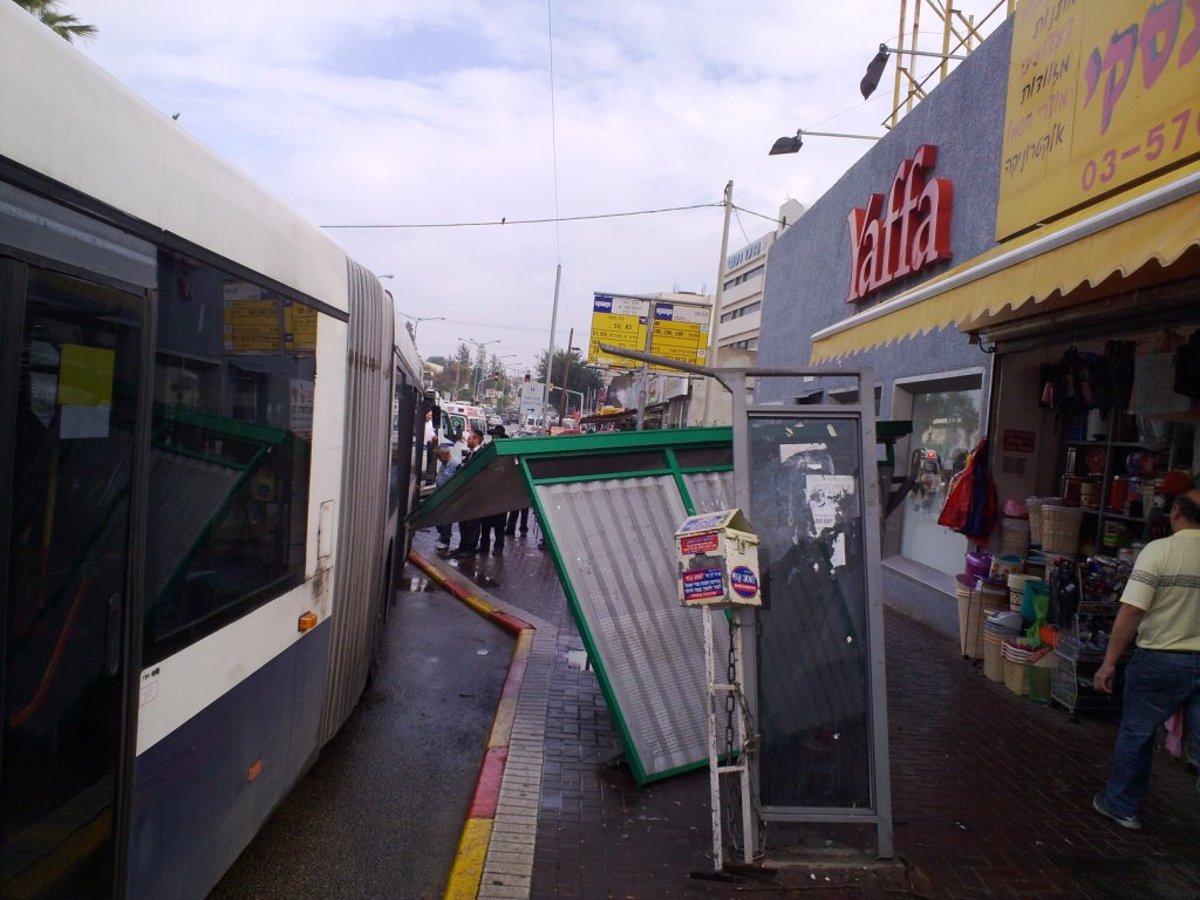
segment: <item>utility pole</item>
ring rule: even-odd
[[[569,332],[569,336],[565,351],[563,380],[562,389],[562,396],[560,399],[560,425],[562,418],[566,416],[567,394],[567,390],[569,386],[569,375],[571,359],[571,351],[573,340],[573,326]]]
[[[552,372],[552,361],[561,279],[561,262],[556,266],[556,275],[549,342],[546,363],[546,376],[543,388],[540,414],[543,420],[547,419],[548,398]],[[548,428],[548,422],[544,421],[544,425]]]
[[[729,180],[724,191],[724,221],[721,244],[716,289],[710,317],[709,332],[709,341],[705,363],[706,367],[715,368],[718,364],[718,333],[727,267],[727,257],[728,241],[732,208],[733,181]],[[704,384],[705,389],[700,425],[705,426],[713,424],[710,420],[711,410],[711,396],[716,390],[715,380],[710,377],[705,379]]]

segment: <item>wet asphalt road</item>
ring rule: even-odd
[[[441,898],[475,785],[499,695],[512,654],[515,639],[408,568],[389,615],[384,655],[375,680],[340,733],[325,747],[317,761],[214,890],[209,900],[263,900],[309,898]]]

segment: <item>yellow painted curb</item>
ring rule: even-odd
[[[477,897],[493,825],[493,819],[471,818],[465,824],[444,896],[448,900],[473,900]]]
[[[509,744],[516,711],[516,698],[502,699],[499,703],[494,717],[492,729],[487,745],[488,750],[498,747],[507,747]]]

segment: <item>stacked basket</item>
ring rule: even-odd
[[[1034,647],[1022,639],[1004,641],[1001,651],[1004,662],[1004,681],[1007,688],[1012,692],[1019,695],[1029,695],[1028,669],[1048,654],[1049,648],[1044,646]]]
[[[1004,659],[1004,686],[1014,693],[1026,697],[1030,691],[1030,686],[1025,679],[1027,668],[1037,652],[1026,643],[1019,641],[1005,641],[1001,645],[1000,652]]]
[[[1041,542],[1041,511],[1042,499],[1034,496],[1026,498],[1025,502],[1027,509],[1031,544],[1035,546],[1040,546]]]
[[[1071,556],[1075,555],[1078,550],[1083,513],[1082,509],[1075,507],[1044,505],[1042,509],[1042,549],[1044,553]]]
[[[1004,660],[1002,654],[1002,648],[1005,641],[1015,639],[1020,633],[1022,621],[1019,615],[1010,611],[994,613],[987,618],[984,627],[984,662],[983,669],[985,677],[995,682],[1004,682]]]
[[[1056,497],[1041,498],[1032,496],[1026,499],[1025,503],[1028,513],[1029,535],[1031,544],[1041,547],[1043,540],[1043,508],[1047,505],[1058,506],[1062,504],[1062,498]]]
[[[1028,551],[1031,537],[1030,519],[1005,516],[1001,518],[1001,533],[1000,556],[1008,556],[1025,557]]]

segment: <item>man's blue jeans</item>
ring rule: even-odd
[[[1113,769],[1106,788],[1106,797],[1112,811],[1121,816],[1138,815],[1148,789],[1152,760],[1158,729],[1181,705],[1185,707],[1188,735],[1195,748],[1200,740],[1200,652],[1173,652],[1137,649],[1126,667],[1121,721],[1116,741]]]

